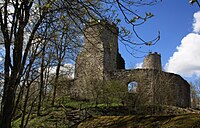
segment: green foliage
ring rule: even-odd
[[[21,118],[18,119],[12,122],[12,128],[19,128],[21,123]]]
[[[146,17],[150,18],[154,16],[151,12],[147,12],[149,13],[146,13]]]
[[[135,17],[130,20],[131,24],[132,23],[136,22],[139,18],[140,17]]]
[[[90,99],[92,103],[93,101],[96,105],[101,104],[107,104],[107,106],[109,106],[114,103],[117,104],[121,104],[125,97],[128,92],[127,90],[127,86],[118,81],[93,81],[95,82],[91,82],[92,86],[89,86],[91,87],[87,89],[90,90]]]
[[[128,92],[127,90],[127,86],[122,84],[121,82],[117,81],[107,81],[105,85],[103,87],[103,100],[107,102],[105,103],[120,103],[123,99],[124,101],[125,96]]]

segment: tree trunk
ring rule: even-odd
[[[12,114],[14,106],[15,93],[13,92],[15,92],[14,89],[14,85],[12,84],[14,81],[13,79],[10,83],[10,85],[8,86],[6,91],[5,92],[4,96],[5,96],[4,98],[6,99],[3,106],[3,111],[2,120],[1,124],[2,122],[2,128],[11,128]]]
[[[40,88],[39,92],[39,96],[38,105],[37,115],[40,115],[40,110],[42,105],[42,101],[44,93],[44,60],[45,50],[45,46],[43,46],[42,53],[42,60],[41,65],[40,80],[40,85],[39,90]]]
[[[53,94],[52,103],[50,104],[54,105],[56,94],[58,81],[60,69],[61,63],[61,61],[59,61],[56,69],[56,74],[54,86],[54,90]]]
[[[26,112],[26,110],[28,102],[29,95],[30,89],[30,85],[28,85],[28,86],[25,99],[24,102],[24,104],[22,112],[22,116],[20,128],[24,128],[24,124]]]

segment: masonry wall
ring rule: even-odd
[[[84,47],[81,53],[77,56],[76,60],[75,71],[75,86],[73,89],[74,94],[78,95],[81,97],[86,96],[88,92],[88,89],[91,89],[90,84],[94,84],[92,82],[109,79],[109,72],[116,70],[118,68],[124,68],[124,61],[120,54],[118,52],[118,29],[115,24],[109,23],[105,21],[102,21],[98,22],[92,22],[87,25],[86,25],[84,33],[85,36],[84,41]],[[120,58],[120,62],[116,60]]]
[[[146,100],[150,103],[160,102],[160,104],[164,104],[182,107],[190,107],[190,102],[191,104],[190,97],[190,86],[188,82],[184,80],[181,76],[176,74],[164,72],[159,70],[149,69],[134,69],[130,70],[118,70],[111,73],[111,79],[120,81],[126,85],[131,82],[134,81],[138,82],[138,87],[142,88],[145,93],[142,93],[146,96]]]

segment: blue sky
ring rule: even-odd
[[[199,31],[194,32],[194,14],[200,10],[200,8],[196,5],[190,5],[188,0],[163,0],[162,2],[154,6],[147,6],[135,8],[139,13],[146,12],[152,12],[155,16],[149,20],[141,26],[137,28],[137,31],[143,39],[152,39],[157,36],[158,29],[161,33],[161,39],[156,45],[152,46],[142,46],[141,48],[137,48],[147,53],[142,53],[136,52],[135,56],[141,57],[142,58],[136,58],[129,54],[126,50],[123,45],[119,45],[120,52],[125,60],[126,62],[126,68],[134,68],[135,66],[143,61],[144,57],[141,56],[147,55],[149,51],[156,52],[161,54],[162,63],[164,70],[168,62],[170,69],[165,69],[172,72],[177,73],[188,79],[195,76],[200,76],[200,64],[199,67],[199,73],[198,70],[198,65],[187,65],[191,67],[189,68],[183,69],[178,70],[182,63],[181,61],[185,60],[184,55],[185,53],[176,58],[174,55],[175,52],[179,52],[176,47],[182,47],[182,44],[187,44],[182,48],[186,47],[190,43],[195,41],[187,37],[189,34],[194,33],[199,37]],[[189,58],[195,54],[194,56],[199,56],[199,65],[200,63],[200,52],[196,54],[192,52],[192,53],[186,57]],[[195,45],[199,46],[199,52],[200,50],[200,39],[198,44],[196,43]],[[186,38],[186,43],[182,43],[184,38]],[[188,51],[189,54],[191,50],[189,46]],[[170,65],[178,65],[178,67],[174,67]],[[196,16],[200,21],[200,16]],[[183,67],[187,67],[186,62]],[[190,70],[190,72],[185,71],[183,70]],[[137,39],[132,39],[137,42]],[[172,60],[175,59],[175,62]],[[190,69],[194,69],[191,71]],[[198,27],[198,22],[197,25]],[[171,56],[171,61],[170,59]]]

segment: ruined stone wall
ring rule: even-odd
[[[115,24],[109,23],[105,21],[102,21],[98,22],[92,22],[87,25],[86,25],[84,33],[85,37],[84,38],[84,47],[82,52],[78,55],[76,59],[75,72],[75,86],[73,90],[73,92],[77,92],[78,95],[86,95],[83,93],[87,93],[87,89],[91,87],[85,87],[90,85],[91,81],[96,81],[100,80],[109,79],[109,74],[108,72],[116,70],[119,66],[119,62],[117,62],[117,56],[119,59],[118,46],[118,29]],[[121,57],[120,64],[121,67],[124,67],[124,61],[122,57],[120,56]]]
[[[175,89],[174,94],[175,92],[175,97],[174,97],[176,100],[177,101],[175,106],[188,107],[192,106],[191,105],[190,90],[190,84],[180,76],[176,74],[170,73],[170,74],[172,77],[173,84]]]
[[[131,70],[119,70],[112,72],[111,73],[111,79],[113,80],[117,80],[122,82],[126,85],[131,82],[135,80],[138,84],[138,87],[143,86],[140,88],[142,88],[145,93],[146,94],[144,94],[149,102],[149,103],[158,102],[158,101],[162,104],[172,105],[182,107],[190,107],[190,86],[188,82],[184,80],[181,76],[176,74],[164,72],[159,70],[149,69],[133,69]]]
[[[73,96],[76,97],[82,97],[83,99],[88,98],[84,96],[87,96],[89,92],[86,90],[88,90],[92,87],[90,87],[91,81],[98,80],[103,80],[104,76],[103,67],[103,54],[98,53],[90,53],[83,51],[78,55],[76,59],[76,63],[75,67],[76,67],[75,73],[75,77],[74,86],[71,91],[73,92]]]

